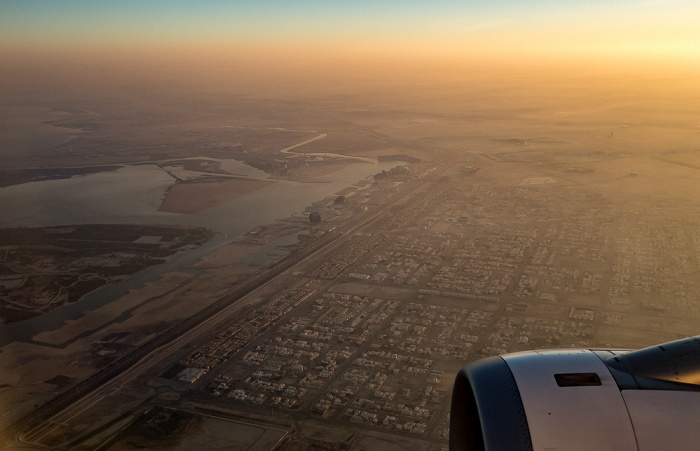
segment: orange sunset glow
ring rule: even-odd
[[[700,313],[700,5],[697,0],[206,0],[0,0],[0,450],[126,450],[389,451],[594,449],[616,451],[660,449],[691,451],[698,449]]]

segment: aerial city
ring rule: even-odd
[[[4,1],[0,4],[0,322],[0,448],[80,450],[447,450],[452,390],[457,372],[469,362],[510,352],[558,348],[640,348],[700,334],[700,36],[696,30],[700,7],[693,1],[539,2],[492,1],[376,2],[183,2]]]

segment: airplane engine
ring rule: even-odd
[[[457,375],[453,391],[450,424],[450,450],[462,450],[509,451],[590,450],[638,451],[657,450],[700,450],[700,336],[638,350],[570,349],[519,352],[477,361],[465,366]]]

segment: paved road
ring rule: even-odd
[[[375,230],[377,224],[391,214],[386,207],[398,204],[426,184],[425,179],[404,183],[397,192],[392,194],[376,207],[369,211],[358,215],[345,224],[343,233],[332,232],[274,266],[248,283],[191,318],[165,332],[147,344],[116,361],[106,368],[50,401],[5,430],[3,434],[7,445],[17,440],[25,444],[42,446],[41,439],[71,421],[152,369],[172,362],[175,358],[188,344],[201,342],[236,316],[238,311],[257,302],[261,293],[272,284],[278,283],[279,279],[289,276],[303,266],[322,261],[335,250],[343,247],[359,231],[364,229]],[[438,168],[430,168],[421,175],[439,176],[449,167],[445,165]],[[75,442],[76,437],[69,437],[70,441]]]

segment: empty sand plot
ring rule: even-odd
[[[233,178],[222,180],[179,183],[172,186],[160,207],[159,210],[176,213],[197,213],[226,202],[240,196],[256,190],[273,183],[269,181]]]

